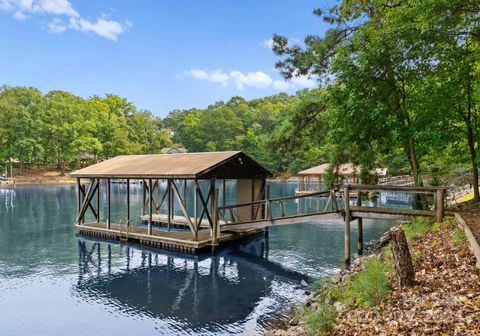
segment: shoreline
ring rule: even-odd
[[[348,291],[353,281],[365,275],[369,263],[380,260],[388,263],[387,255],[391,253],[388,247],[390,230],[382,235],[379,239],[369,243],[371,250],[353,260],[351,267],[340,271],[335,275],[322,279],[317,286],[311,286],[307,297],[292,307],[289,321],[276,329],[266,330],[263,335],[273,336],[290,335],[294,336],[318,334],[329,335],[400,334],[406,330],[416,331],[418,335],[429,334],[422,331],[422,326],[427,329],[433,325],[445,334],[452,332],[463,332],[471,330],[480,331],[480,322],[475,328],[475,323],[480,321],[480,283],[478,279],[480,274],[479,263],[473,250],[469,235],[456,214],[440,224],[432,222],[423,232],[409,238],[409,247],[414,265],[417,283],[413,287],[399,288],[391,265],[385,273],[388,279],[388,292],[385,297],[374,305],[365,306],[362,301],[344,301],[348,296],[341,291]],[[455,316],[464,310],[469,311],[470,317],[462,318],[458,324],[445,323],[437,325],[433,321],[438,314],[443,314],[442,309],[447,311],[449,315]],[[421,223],[401,223],[404,233]],[[416,324],[409,323],[409,320],[403,320],[398,316],[410,316],[410,320],[421,321]],[[312,316],[321,317],[316,323],[312,329]],[[465,297],[475,300],[473,305],[466,304]],[[427,306],[440,308],[425,312],[423,308]],[[451,306],[445,305],[446,301],[455,302]],[[327,319],[330,327],[323,329]],[[328,320],[328,309],[330,309],[330,320]]]

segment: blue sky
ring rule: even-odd
[[[274,32],[298,40],[311,33],[322,34],[327,28],[323,22],[312,14],[314,7],[327,7],[332,1],[274,0],[195,0],[103,1],[57,0],[0,0],[0,84],[34,86],[45,92],[55,89],[63,89],[83,97],[113,93],[127,98],[140,108],[145,108],[160,116],[164,116],[173,109],[200,107],[238,95],[248,98],[260,97],[284,91],[292,93],[301,88],[314,86],[315,82],[306,78],[285,82],[273,67],[278,58],[268,48],[268,41]]]

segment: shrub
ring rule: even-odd
[[[314,286],[315,297],[315,301],[319,306],[307,312],[306,317],[309,329],[315,334],[322,335],[332,329],[335,323],[337,312],[335,307],[332,302],[333,300],[331,295],[332,287],[322,281],[318,281]]]
[[[460,228],[456,228],[453,233],[453,240],[454,244],[459,245],[466,241],[466,236],[464,230]]]
[[[307,314],[307,322],[310,329],[312,331],[316,334],[322,335],[323,334],[330,331],[333,327],[335,323],[337,313],[334,305],[333,305],[325,301],[323,302],[319,302],[319,307],[315,310],[313,310]]]
[[[432,228],[432,222],[429,221],[424,218],[419,217],[402,226],[403,229],[406,236],[409,240],[414,241],[424,234],[431,228]]]
[[[351,277],[347,286],[346,299],[351,302],[353,302],[357,305],[362,306],[369,307],[377,305],[383,301],[385,297],[389,294],[390,290],[388,279],[389,266],[388,263],[375,258],[374,258],[367,261],[363,270]]]

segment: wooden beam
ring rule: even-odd
[[[214,189],[214,195],[213,193],[211,208],[212,206],[212,219],[213,223],[212,238],[212,247],[217,246],[218,244],[218,240],[220,232],[218,219],[217,216],[217,208],[218,196],[219,190],[215,188],[215,179],[212,179],[211,182]]]
[[[111,225],[111,181],[109,177],[107,180],[107,229],[110,229]]]
[[[363,255],[363,218],[359,217],[358,219],[357,217],[357,247],[358,255]],[[362,192],[359,191],[357,197],[357,206],[361,208],[362,200]]]
[[[194,238],[196,242],[198,239],[197,230],[196,228],[191,221],[190,217],[184,203],[181,198],[180,194],[176,185],[174,181],[172,181],[172,185],[174,194],[176,197],[179,204],[180,208],[191,231]]]
[[[128,227],[128,222],[130,219],[130,179],[126,179],[127,197],[127,225]]]
[[[153,214],[153,194],[152,179],[149,179],[149,220],[147,233],[148,235],[152,235]]]
[[[197,192],[203,208],[201,214],[199,221],[199,225],[200,225],[204,214],[206,215],[210,225],[211,229],[213,228],[213,224],[210,213],[209,213],[207,204],[212,192],[211,188],[210,187],[206,202],[200,188],[198,181],[199,180],[195,180],[195,184],[197,189]]]
[[[96,220],[97,218],[97,223],[100,223],[100,188],[101,182],[99,177],[98,180],[98,186],[96,194],[96,205],[97,215]]]
[[[350,244],[350,224],[351,220],[350,203],[349,205],[350,197],[350,191],[348,186],[343,187],[344,212],[345,232],[344,246],[345,248],[344,259],[345,263],[348,267],[350,264],[351,259]]]

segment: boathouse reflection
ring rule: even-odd
[[[232,323],[246,319],[262,298],[271,296],[272,284],[281,277],[281,282],[289,282],[293,285],[298,285],[305,276],[286,269],[277,264],[268,261],[268,238],[261,236],[234,244],[213,255],[187,255],[163,251],[139,249],[135,247],[80,238],[78,239],[79,261],[79,275],[75,290],[80,297],[89,300],[99,300],[129,313],[142,314],[157,318],[171,318],[185,321],[193,328],[208,328],[208,326]]]

